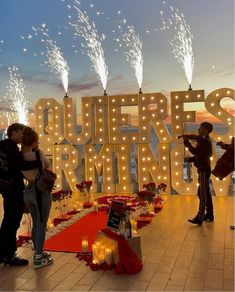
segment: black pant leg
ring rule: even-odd
[[[205,213],[205,211],[207,204],[207,195],[206,188],[207,184],[206,173],[207,172],[201,171],[199,173],[198,171],[199,185],[198,189],[199,203],[199,208],[198,215],[197,215],[200,221],[202,221],[204,217]]]
[[[23,193],[16,190],[3,195],[3,206],[4,212],[3,219],[1,224],[0,233],[0,256],[9,258],[13,256],[17,250],[16,241],[16,234],[20,224],[23,214],[24,208]]]
[[[210,185],[209,187],[210,181],[210,173],[207,173],[206,176],[206,194],[207,198],[206,202],[207,202],[206,206],[206,210],[209,217],[213,217],[213,203],[211,194],[210,189]]]

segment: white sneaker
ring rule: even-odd
[[[49,255],[47,253],[43,253],[41,257],[38,258],[34,258],[33,264],[36,269],[41,267],[49,265],[53,263],[53,260],[51,256],[47,256]]]

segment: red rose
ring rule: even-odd
[[[161,191],[165,191],[167,186],[166,184],[162,183],[161,182],[158,186],[158,190]]]
[[[80,184],[76,184],[76,188],[80,191],[82,191],[80,192],[84,191],[84,186],[81,182]]]
[[[88,180],[89,181],[84,181],[84,183],[86,187],[88,192],[89,192],[90,189],[92,185],[92,181]]]
[[[155,182],[151,182],[147,184],[147,187],[156,187],[156,186]]]

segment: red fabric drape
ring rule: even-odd
[[[105,228],[107,229],[102,229],[102,232],[112,239],[118,241],[119,262],[116,267],[115,272],[118,274],[128,273],[129,274],[135,274],[141,271],[143,266],[142,262],[129,246],[128,243],[124,237],[115,233],[109,229]]]

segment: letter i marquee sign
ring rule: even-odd
[[[37,102],[35,111],[36,121],[35,125],[40,139],[40,146],[52,160],[54,170],[57,174],[57,189],[63,188],[67,183],[71,190],[76,191],[76,184],[81,178],[93,181],[91,192],[114,193],[132,193],[136,191],[137,183],[140,190],[144,183],[153,181],[157,184],[163,182],[167,184],[167,192],[170,193],[172,189],[181,194],[196,194],[197,188],[197,178],[196,169],[192,167],[192,181],[185,181],[183,174],[183,158],[185,153],[182,139],[178,140],[177,136],[185,133],[184,128],[187,122],[196,123],[196,111],[184,111],[184,105],[191,103],[192,107],[197,102],[204,102],[207,111],[222,121],[227,127],[227,133],[221,135],[214,130],[211,136],[214,142],[221,140],[228,144],[234,134],[234,117],[220,106],[220,102],[225,96],[234,100],[234,90],[227,88],[221,88],[212,92],[205,99],[204,90],[181,91],[171,92],[171,124],[172,134],[168,130],[165,121],[168,116],[167,98],[160,93],[136,94],[105,96],[83,97],[81,102],[82,110],[82,123],[79,127],[77,123],[76,105],[71,97],[64,97],[63,105],[52,98],[43,98]],[[212,182],[216,195],[227,195],[231,176],[229,176],[222,181],[212,176]],[[125,107],[137,107],[138,115],[138,127],[127,127],[130,123],[130,114],[123,113]],[[217,158],[215,148],[212,159],[212,167],[214,167]],[[152,143],[152,131],[157,138],[157,143]],[[135,173],[131,172],[133,163],[135,164]]]

